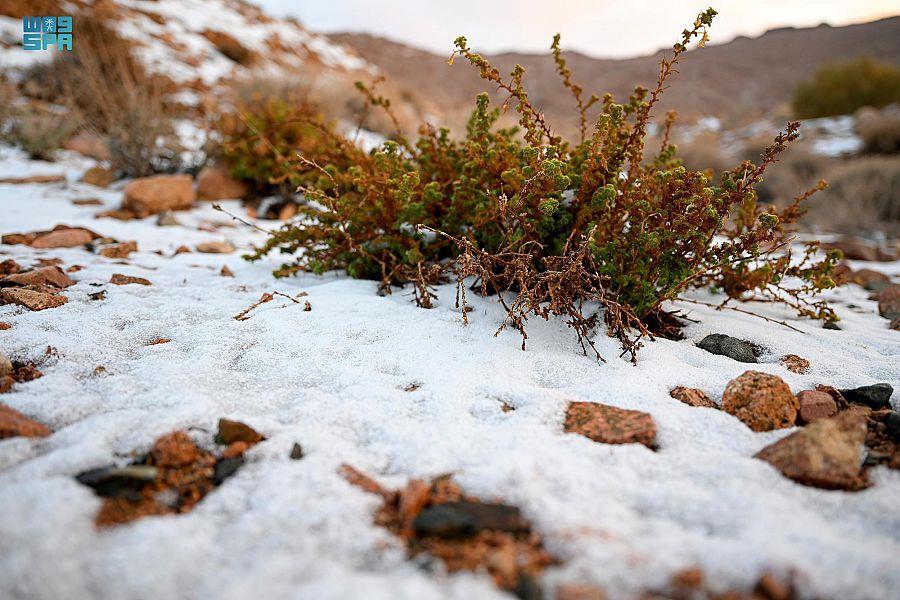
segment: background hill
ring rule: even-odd
[[[886,62],[900,64],[900,16],[869,23],[839,27],[823,26],[802,29],[784,28],[772,30],[754,39],[743,37],[727,43],[690,51],[682,63],[681,72],[661,102],[663,109],[677,108],[683,117],[717,116],[727,125],[737,125],[778,112],[787,114],[787,104],[798,82],[809,77],[822,63],[871,56]],[[421,105],[459,119],[458,111],[467,112],[475,95],[486,88],[471,67],[462,61],[447,66],[446,60],[453,46],[449,39],[447,55],[440,56],[396,42],[365,34],[330,34],[331,40],[353,48],[359,55],[375,65],[394,83],[409,90]],[[576,79],[589,91],[601,94],[609,91],[619,98],[625,98],[637,83],[648,87],[655,81],[661,51],[653,55],[623,60],[598,59],[574,52],[564,53]],[[549,52],[545,55],[509,53],[486,56],[506,73],[517,63],[526,68],[526,84],[532,97],[558,127],[573,124],[572,99],[561,85]],[[477,51],[479,39],[469,39],[470,46]]]

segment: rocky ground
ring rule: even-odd
[[[525,598],[889,598],[900,588],[900,402],[893,390],[900,380],[898,262],[889,249],[859,246],[841,271],[842,286],[827,294],[842,319],[836,330],[766,305],[744,306],[772,320],[687,302],[677,304],[690,317],[685,340],[648,342],[633,366],[610,338],[597,339],[605,364],[583,356],[573,333],[558,321],[531,323],[528,350],[514,331],[493,336],[504,315],[495,300],[476,298],[466,327],[454,303],[454,286],[440,286],[435,309],[416,309],[404,291],[380,298],[373,283],[333,275],[275,280],[270,263],[246,264],[239,255],[264,234],[215,210],[210,202],[236,193],[219,173],[114,183],[89,159],[67,152],[58,163],[33,162],[5,146],[0,154],[0,598],[240,598],[254,596],[304,598],[500,598],[512,593]],[[224,200],[225,210],[249,219],[239,202]]]

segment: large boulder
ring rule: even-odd
[[[197,177],[197,199],[211,201],[244,198],[250,191],[248,186],[243,182],[232,177],[224,167],[203,167]]]
[[[178,175],[160,175],[136,179],[131,182],[125,187],[122,208],[133,213],[139,217],[143,217],[169,210],[185,210],[191,208],[195,198],[192,178],[188,175],[180,174]]]
[[[755,431],[766,431],[794,426],[800,404],[786,383],[778,376],[756,371],[747,371],[727,385],[722,398],[722,409],[738,418]]]
[[[862,468],[861,456],[867,433],[866,409],[854,408],[827,419],[821,419],[761,450],[756,457],[772,464],[785,476],[805,485],[828,489],[856,490],[865,487],[866,483]]]

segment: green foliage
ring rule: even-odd
[[[880,107],[896,102],[900,102],[900,68],[868,58],[861,58],[853,61],[830,63],[821,66],[811,80],[798,86],[795,92],[793,103],[794,112],[798,118],[815,118],[853,113],[860,108],[867,106]]]
[[[470,281],[484,294],[495,294],[509,313],[505,326],[516,327],[524,338],[527,318],[559,316],[575,329],[584,348],[600,315],[633,357],[641,337],[657,333],[677,335],[678,323],[660,307],[692,287],[714,285],[726,291],[730,300],[763,299],[787,303],[803,315],[834,320],[835,316],[823,303],[807,300],[810,295],[833,284],[828,277],[837,257],[817,261],[811,246],[798,265],[787,247],[788,228],[802,212],[800,205],[809,192],[782,211],[759,209],[754,189],[768,167],[797,135],[798,123],[791,123],[766,151],[759,166],[748,161],[725,173],[717,185],[705,173],[686,169],[667,140],[674,115],[667,117],[663,146],[645,161],[644,141],[651,112],[691,40],[703,42],[715,12],[711,9],[701,14],[663,62],[655,89],[639,88],[621,105],[609,95],[584,101],[581,88],[574,84],[554,38],[554,57],[565,86],[571,91],[583,123],[588,107],[599,101],[602,112],[577,145],[556,137],[539,111],[530,103],[519,65],[505,78],[481,56],[471,51],[465,38],[457,38],[455,53],[473,64],[485,80],[507,93],[519,116],[519,128],[499,129],[494,126],[504,107],[492,108],[487,94],[479,95],[463,139],[451,138],[448,131],[424,127],[414,143],[400,137],[367,154],[343,144],[341,161],[350,166],[307,160],[303,177],[319,176],[304,189],[308,201],[301,208],[302,224],[286,224],[249,258],[257,259],[276,249],[294,257],[275,274],[344,270],[352,276],[379,280],[384,294],[394,286],[412,283],[418,304],[431,306],[430,286],[454,274],[463,304]]]
[[[347,142],[336,135],[330,127],[320,121],[318,107],[307,99],[304,92],[289,87],[267,86],[263,85],[243,94],[239,93],[235,111],[224,114],[217,123],[217,131],[221,140],[221,153],[233,176],[250,184],[258,194],[278,193],[288,199],[298,186],[314,184],[319,174],[311,175],[298,166],[298,156],[313,157],[328,164],[347,165],[342,160],[341,146]]]

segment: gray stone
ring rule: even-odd
[[[709,334],[698,343],[697,346],[713,354],[725,356],[737,361],[745,363],[758,363],[753,347],[750,344],[742,340],[723,334]]]
[[[879,383],[871,385],[859,387],[854,389],[844,389],[839,391],[848,402],[862,404],[874,410],[887,409],[891,409],[890,399],[893,392],[892,386],[886,383]]]

